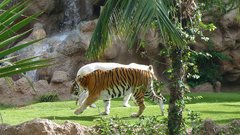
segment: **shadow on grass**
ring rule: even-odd
[[[228,119],[216,120],[214,121],[217,123],[223,124],[224,122],[225,125],[230,124],[230,122],[232,122],[234,120],[240,120],[240,118],[232,118]],[[227,123],[228,124],[226,124],[226,123]]]
[[[94,115],[90,116],[53,116],[43,117],[41,118],[52,120],[64,120],[62,121],[69,120],[88,121],[92,121],[96,119],[98,119],[104,117],[103,115]],[[128,120],[126,121],[131,120],[135,120],[140,118],[136,118],[128,116],[129,117],[119,117],[119,119],[124,120]],[[113,117],[115,116],[111,116],[108,118]]]
[[[238,114],[240,113],[235,111],[233,112],[218,111],[200,111],[198,112],[203,113],[216,114]]]
[[[240,108],[240,104],[223,104],[223,106],[238,107]]]
[[[75,120],[88,121],[92,121],[96,119],[101,118],[101,116],[99,115],[94,115],[90,116],[55,116],[41,117],[44,118],[51,120]]]
[[[17,107],[12,105],[8,105],[0,104],[0,110],[5,110],[11,108],[17,108]]]
[[[124,120],[139,120],[141,116],[142,117],[146,117],[146,118],[150,116],[141,115],[140,117],[133,117],[129,116],[125,117],[119,117],[119,119]],[[163,117],[165,116],[159,115],[153,115],[159,118]]]

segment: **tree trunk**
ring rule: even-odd
[[[183,98],[184,94],[184,88],[181,86],[185,85],[183,84],[184,78],[184,73],[182,59],[182,50],[177,48],[175,48],[172,52],[171,56],[172,64],[172,68],[173,70],[169,80],[170,80],[169,88],[170,92],[169,110],[168,113],[168,126],[169,134],[172,135],[176,135],[180,134],[183,120],[182,114],[184,107],[184,102]]]

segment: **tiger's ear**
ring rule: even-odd
[[[149,65],[149,71],[153,71],[153,66],[151,65]]]
[[[154,79],[157,80],[157,78],[154,73],[153,66],[151,65],[149,65],[149,70],[152,74]]]

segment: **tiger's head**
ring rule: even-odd
[[[148,66],[148,71],[152,74],[152,78],[155,80],[157,80],[157,78],[154,73],[153,66],[151,65]]]
[[[79,87],[76,81],[74,80],[72,83],[72,85],[70,89],[71,96],[72,95],[78,95],[79,93]]]

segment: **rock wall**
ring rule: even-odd
[[[2,78],[0,78],[0,104],[8,105],[21,106],[26,105],[39,100],[41,96],[48,94],[57,94],[60,100],[67,100],[72,99],[70,91],[70,89],[72,85],[72,81],[67,73],[63,71],[55,71],[51,80],[50,83],[45,80],[39,80],[34,82],[30,82],[25,78],[24,77],[19,79],[18,80],[11,83]]]
[[[221,70],[220,74],[224,75],[223,76],[223,82],[227,84],[229,83],[234,84],[240,84],[240,21],[236,19],[238,14],[239,14],[237,9],[235,9],[218,18],[215,17],[217,16],[211,15],[206,16],[204,21],[208,22],[212,22],[217,26],[216,30],[212,32],[206,34],[209,36],[213,43],[212,45],[213,49],[224,54],[231,59],[229,60],[221,61]],[[206,45],[200,49],[201,50],[202,50],[206,49]],[[196,47],[199,48],[199,46]]]

